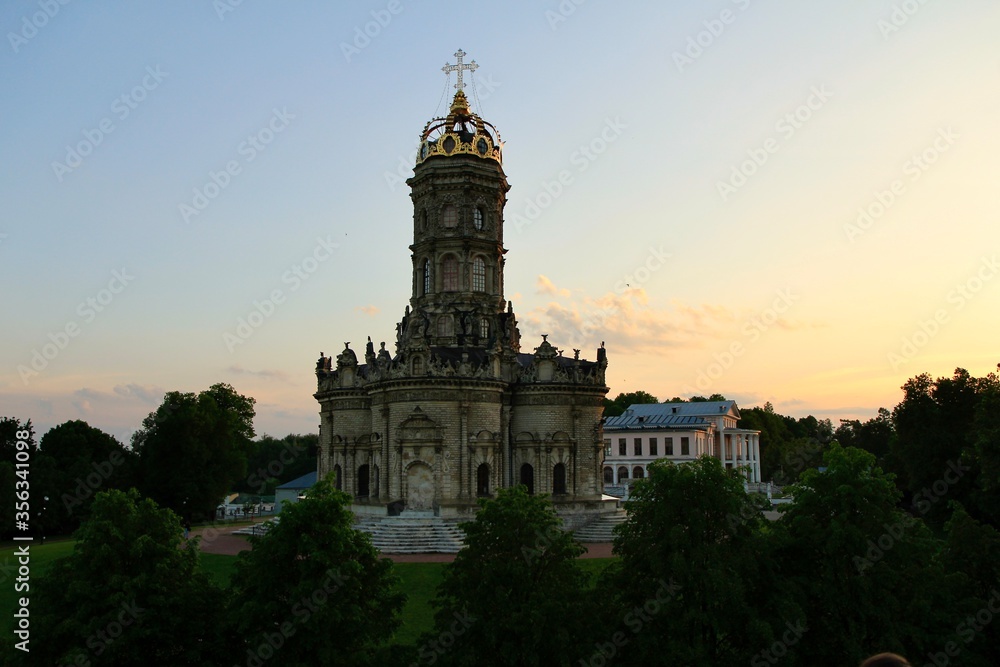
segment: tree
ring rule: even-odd
[[[953,465],[973,458],[974,421],[978,400],[978,381],[965,370],[958,367],[953,377],[934,380],[927,374],[922,374],[908,380],[903,386],[904,398],[894,409],[892,414],[898,436],[893,440],[890,462],[891,469],[898,474],[902,487],[917,498],[940,481]],[[970,507],[971,493],[975,486],[977,471],[973,470],[949,486],[948,498]],[[946,513],[947,503],[935,503],[929,516],[938,523],[943,523]]]
[[[863,423],[859,420],[842,420],[834,435],[839,444],[844,447],[855,447],[866,450],[874,455],[879,464],[884,466],[891,442],[895,435],[895,431],[890,412],[884,408],[879,408],[877,416]]]
[[[398,580],[388,559],[381,559],[369,536],[354,528],[354,517],[349,508],[351,497],[333,488],[328,480],[321,480],[308,491],[304,500],[285,506],[279,520],[262,536],[251,538],[253,550],[240,553],[231,583],[233,595],[231,618],[235,633],[242,639],[238,659],[252,665],[255,659],[262,662],[280,651],[280,663],[292,667],[318,665],[377,665],[385,663],[385,645],[397,627],[405,596],[396,591]]]
[[[97,493],[89,516],[74,535],[76,542],[72,555],[55,562],[45,576],[32,581],[32,637],[30,664],[63,665],[143,665],[158,666],[226,664],[227,654],[215,631],[222,624],[224,595],[198,568],[197,541],[183,543],[180,519],[173,513],[142,497],[133,489],[127,493],[116,489]]]
[[[186,519],[214,516],[217,505],[235,482],[246,475],[247,456],[253,436],[254,399],[240,395],[228,384],[217,384],[199,394],[172,392],[166,394],[162,405],[143,421],[143,427],[133,437],[132,445],[139,458],[141,491],[146,495],[179,513]]]
[[[830,656],[837,656],[841,664],[859,663],[866,655],[892,650],[912,656],[943,648],[951,638],[946,635],[954,628],[955,583],[935,561],[936,543],[924,522],[897,509],[900,496],[892,477],[877,466],[873,455],[857,448],[844,448],[833,442],[824,454],[825,471],[807,469],[791,491],[794,500],[772,531],[779,546],[776,555],[784,577],[794,586],[799,606],[805,611],[808,630],[798,649],[802,664],[828,664]]]
[[[52,428],[41,438],[38,460],[51,471],[53,482],[45,525],[50,532],[68,533],[75,529],[86,514],[97,491],[110,488],[127,489],[134,486],[134,453],[112,436],[79,420],[72,420]]]
[[[763,532],[762,502],[744,492],[744,477],[738,471],[725,469],[717,458],[706,456],[682,465],[660,460],[651,465],[646,479],[635,481],[627,507],[628,520],[618,528],[613,548],[621,560],[608,572],[604,593],[613,603],[613,616],[620,624],[621,664],[664,665],[745,665],[761,649],[772,644],[777,626],[783,618],[794,624],[798,610],[782,608],[778,593],[783,589],[774,571]]]
[[[466,545],[447,568],[435,600],[435,629],[420,641],[419,657],[423,664],[462,665],[530,665],[547,666],[576,665],[581,647],[588,644],[588,621],[596,617],[585,590],[586,577],[575,560],[585,549],[560,527],[561,522],[547,498],[528,494],[523,486],[499,490],[495,499],[480,499],[480,510],[473,522],[465,523]]]
[[[5,539],[13,535],[15,523],[15,495],[17,478],[16,473],[18,441],[24,442],[27,446],[26,450],[30,461],[36,458],[38,449],[34,437],[34,430],[30,419],[23,423],[15,418],[2,417],[0,421],[0,538]],[[29,479],[29,484],[34,480]]]
[[[612,400],[604,399],[605,416],[617,416],[623,414],[628,407],[634,404],[652,404],[659,403],[658,399],[650,393],[640,390],[635,392],[620,393]]]
[[[295,479],[316,470],[316,453],[318,446],[318,434],[294,435],[290,434],[279,440],[265,434],[251,443],[247,464],[247,474],[232,486],[232,491],[261,495],[273,495],[275,486]]]

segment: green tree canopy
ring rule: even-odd
[[[772,644],[776,624],[783,618],[794,623],[796,610],[785,610],[776,601],[781,588],[761,530],[763,525],[762,502],[744,491],[744,476],[737,471],[724,469],[719,459],[707,455],[681,466],[663,460],[651,464],[647,478],[635,482],[627,506],[628,520],[618,528],[613,548],[621,561],[610,569],[604,594],[614,602],[615,616],[623,627],[615,628],[623,634],[620,644],[622,664],[663,665],[735,665],[748,663],[757,651]]]
[[[620,393],[612,400],[604,399],[605,416],[617,416],[623,414],[628,407],[633,404],[652,404],[659,403],[658,398],[649,393],[640,390],[635,392]]]
[[[197,541],[183,543],[180,519],[172,512],[142,497],[133,489],[127,493],[116,489],[96,494],[89,516],[74,535],[76,542],[72,555],[56,562],[44,577],[32,580],[31,617],[33,639],[27,665],[140,665],[159,666],[228,664],[226,652],[216,631],[222,624],[224,595],[198,568]]]
[[[300,502],[285,506],[277,523],[263,536],[252,538],[253,550],[240,553],[232,581],[233,601],[231,620],[241,643],[236,659],[242,664],[253,664],[253,659],[265,661],[273,654],[287,667],[378,665],[385,664],[386,644],[397,628],[405,596],[395,590],[398,582],[391,561],[380,558],[368,535],[354,528],[354,517],[349,508],[350,497],[332,487],[328,480],[320,480]]]
[[[856,664],[866,656],[885,650],[910,655],[923,655],[944,646],[953,627],[955,585],[933,560],[938,546],[923,521],[897,509],[900,497],[891,475],[882,472],[871,453],[855,448],[843,448],[834,441],[824,453],[825,471],[807,469],[791,490],[794,500],[773,530],[781,546],[777,556],[786,579],[795,587],[800,607],[806,611],[808,631],[799,648],[801,664],[829,664],[830,656],[837,656],[842,664]]]
[[[141,490],[146,495],[188,518],[213,517],[217,505],[235,482],[246,476],[247,457],[253,436],[254,399],[239,394],[228,384],[217,384],[199,394],[174,392],[166,394],[162,405],[143,421],[143,428],[134,434],[132,443],[139,460]]]
[[[419,643],[420,664],[476,666],[480,665],[559,666],[577,665],[579,651],[590,644],[588,632],[596,610],[585,595],[586,577],[575,560],[585,549],[560,527],[561,522],[547,498],[528,494],[523,486],[499,490],[495,499],[480,499],[481,508],[474,522],[465,523],[466,545],[447,568],[435,601],[435,629]]]
[[[44,434],[40,443],[39,460],[44,462],[52,472],[54,485],[48,506],[49,510],[46,525],[53,531],[69,533],[78,526],[88,510],[97,491],[115,488],[124,490],[135,486],[135,458],[133,452],[112,436],[79,420],[72,420],[54,427]]]

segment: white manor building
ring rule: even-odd
[[[689,461],[706,454],[720,458],[727,469],[745,467],[748,483],[761,482],[759,437],[760,431],[736,428],[740,415],[735,401],[711,401],[707,402],[683,402],[652,404],[633,404],[622,415],[606,418],[603,426],[605,451],[603,470],[603,481],[606,486],[620,486],[628,484],[629,480],[645,478],[648,466],[655,460],[667,459],[677,463]]]

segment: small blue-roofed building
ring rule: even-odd
[[[735,401],[680,402],[653,404],[633,404],[621,415],[606,418],[603,426],[605,453],[603,479],[606,486],[620,486],[628,484],[628,480],[646,477],[648,465],[659,459],[667,459],[679,464],[706,454],[719,458],[727,469],[744,468],[749,483],[761,482],[760,465],[759,431],[738,428],[739,411]]]
[[[276,487],[275,492],[275,513],[279,513],[285,503],[293,503],[298,501],[300,495],[315,484],[317,480],[317,472],[314,471]]]

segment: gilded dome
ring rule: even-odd
[[[493,125],[484,120],[469,109],[469,104],[463,90],[459,89],[454,98],[448,116],[435,118],[426,124],[421,135],[416,165],[429,158],[440,156],[471,155],[496,161],[502,164],[502,143],[499,133]]]

